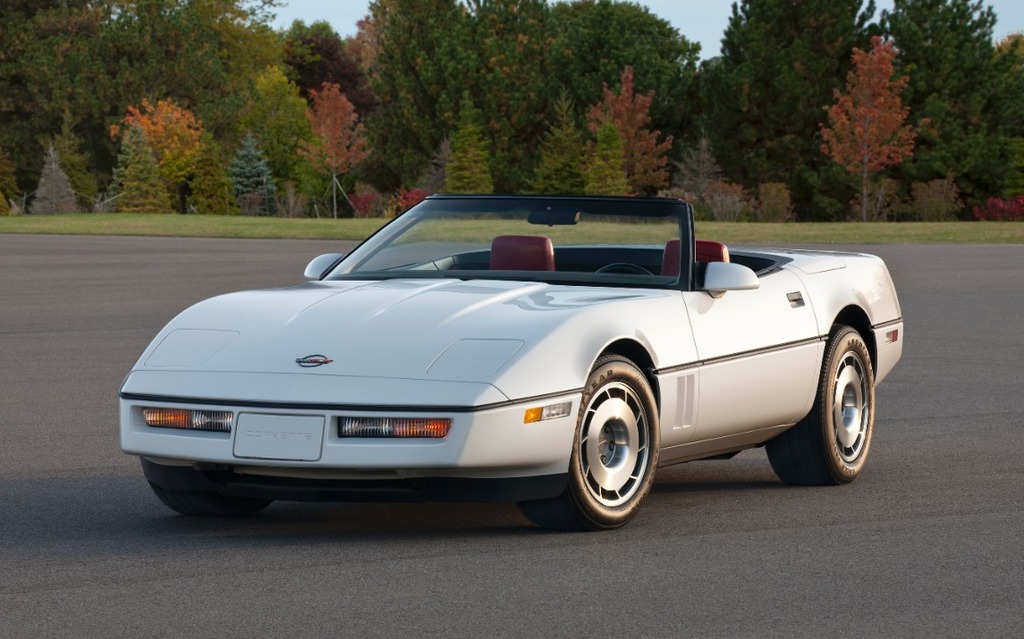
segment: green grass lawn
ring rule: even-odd
[[[120,214],[78,214],[74,215],[0,217],[0,233],[96,235],[128,235],[197,237],[361,240],[385,223],[385,219],[297,219],[226,216]],[[796,243],[927,243],[1024,244],[1024,222],[862,223],[796,223],[776,224],[754,223],[697,222],[697,236],[732,243],[755,244]]]

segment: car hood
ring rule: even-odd
[[[293,288],[235,293],[206,300],[186,310],[168,324],[145,351],[133,371],[136,388],[146,376],[136,376],[135,372],[187,372],[195,379],[218,379],[217,374],[326,377],[480,383],[493,386],[513,365],[541,346],[572,362],[580,360],[580,352],[594,348],[566,342],[586,341],[568,337],[586,313],[623,303],[663,299],[672,292],[624,289],[602,289],[507,281],[464,281],[447,279],[309,283]],[[595,353],[589,353],[556,383],[580,386]],[[504,398],[546,387],[544,383],[523,383],[521,374],[515,390],[502,389]],[[534,379],[544,371],[532,371]]]

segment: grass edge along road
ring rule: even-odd
[[[0,216],[0,233],[87,235],[156,236],[265,239],[295,239],[362,240],[389,220],[377,218],[337,219],[135,214],[116,213],[39,216]],[[698,236],[728,243],[764,244],[778,242],[856,244],[887,243],[1014,244],[1024,244],[1024,222],[804,223],[698,222],[696,226]]]

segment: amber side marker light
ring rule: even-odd
[[[148,426],[156,428],[166,428],[186,430],[230,433],[234,416],[232,412],[224,411],[197,410],[162,408],[147,408],[142,409],[143,418]]]
[[[389,438],[446,438],[451,429],[451,419],[445,418],[401,418],[379,417],[341,417],[339,421],[339,437]]]
[[[564,417],[568,416],[571,411],[571,402],[564,402],[541,407],[530,408],[525,411],[524,420],[524,424],[536,423],[542,421]]]

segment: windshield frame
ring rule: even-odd
[[[362,242],[324,275],[323,280],[451,279],[538,281],[549,283],[598,287],[635,287],[680,290],[693,290],[694,276],[693,249],[694,238],[692,205],[682,200],[666,198],[591,196],[509,195],[442,195],[432,195],[382,227]],[[606,215],[617,219],[635,217],[639,219],[660,218],[675,222],[681,248],[679,277],[670,280],[660,274],[655,282],[649,275],[616,274],[613,278],[595,278],[593,273],[552,271],[503,271],[424,268],[377,270],[363,270],[359,269],[419,224],[460,213],[475,214],[480,212],[540,210],[546,209],[555,211],[578,210],[594,220]],[[592,245],[594,250],[630,250],[664,248],[635,242]],[[531,215],[530,223],[541,229],[573,225],[571,221],[555,221],[547,225],[534,223]],[[587,244],[555,244],[555,252],[586,248]]]

